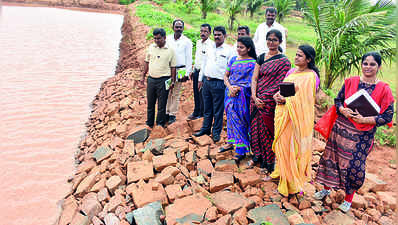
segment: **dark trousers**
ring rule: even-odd
[[[202,92],[202,88],[200,91],[198,88],[198,82],[199,74],[200,70],[196,69],[194,69],[193,76],[193,82],[194,100],[195,105],[194,107],[193,116],[198,117],[202,117],[203,115],[204,108],[203,101]]]
[[[147,82],[147,119],[146,124],[152,128],[154,124],[155,114],[155,105],[158,100],[158,110],[156,120],[156,124],[161,126],[165,126],[166,122],[166,108],[168,96],[169,91],[165,89],[165,81],[171,77],[166,77],[156,78],[148,77]]]
[[[213,136],[220,135],[222,128],[223,122],[224,104],[225,86],[223,80],[216,79],[208,80],[205,76],[203,79],[203,84],[202,93],[204,105],[204,119],[203,124],[201,130],[205,132],[210,131],[212,124],[214,118],[213,130],[212,131]]]

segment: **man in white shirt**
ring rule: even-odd
[[[215,47],[208,49],[200,71],[198,84],[199,88],[203,88],[202,92],[204,104],[204,118],[201,130],[193,135],[195,136],[210,135],[210,131],[212,130],[212,137],[214,142],[220,141],[220,136],[222,129],[223,121],[225,88],[224,81],[224,75],[226,71],[227,65],[234,53],[232,47],[225,43],[224,42],[226,35],[225,27],[218,26],[214,28],[213,32],[215,43]],[[213,129],[212,129],[213,117],[214,119]]]
[[[196,46],[194,71],[190,74],[190,78],[193,82],[194,100],[195,105],[193,113],[187,118],[190,120],[192,120],[203,117],[204,106],[203,104],[202,91],[198,87],[198,83],[199,73],[207,52],[209,48],[211,48],[216,44],[209,37],[211,33],[211,26],[208,24],[202,24],[200,30],[200,35],[201,39],[197,41]]]
[[[285,52],[286,54],[287,33],[287,29],[285,28],[280,24],[276,22],[275,21],[277,11],[275,8],[271,7],[266,9],[266,22],[262,23],[257,27],[253,40],[256,48],[256,52],[258,56],[263,53],[267,53],[268,52],[268,48],[266,42],[266,33],[272,29],[276,29],[279,30],[282,34],[282,39],[283,41],[281,46],[284,54]]]
[[[176,115],[178,111],[182,82],[187,81],[188,77],[192,70],[192,41],[188,38],[182,34],[184,27],[184,22],[179,19],[173,21],[173,26],[174,34],[168,35],[166,39],[167,44],[175,51],[177,66],[176,65],[177,73],[177,79],[173,89],[169,93],[167,104],[166,111],[167,116],[169,125],[176,121]]]
[[[248,26],[244,25],[245,26],[239,26],[237,29],[237,37],[239,38],[245,36],[249,36],[250,38],[250,28]],[[234,53],[237,57],[238,56],[237,47],[237,43],[236,41],[233,47],[234,51]]]

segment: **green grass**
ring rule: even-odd
[[[136,1],[134,0],[119,0],[119,4],[124,5],[128,5]]]
[[[172,32],[171,25],[173,21],[175,18],[171,15],[160,11],[154,6],[150,4],[141,4],[136,6],[136,16],[140,17],[141,22],[145,24],[153,29],[156,28],[161,28],[165,29],[167,34],[171,34]],[[148,32],[147,38],[153,37],[152,36],[152,29],[151,32]]]

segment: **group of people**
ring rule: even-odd
[[[248,166],[259,165],[265,175],[264,181],[279,179],[278,192],[285,196],[294,196],[304,190],[304,183],[310,181],[311,177],[312,140],[314,127],[314,109],[316,92],[319,87],[319,71],[315,64],[315,49],[307,44],[298,47],[294,60],[295,67],[291,69],[291,63],[285,55],[287,30],[275,22],[276,8],[266,8],[267,21],[259,25],[253,39],[250,36],[250,28],[241,25],[238,29],[238,38],[234,48],[225,43],[226,31],[221,25],[213,28],[214,42],[209,37],[212,31],[210,24],[202,24],[200,30],[201,39],[196,42],[195,63],[192,67],[192,42],[182,34],[185,24],[181,19],[173,22],[174,34],[167,36],[164,30],[160,28],[153,30],[154,44],[149,47],[146,54],[143,81],[148,72],[147,85],[147,126],[153,127],[154,123],[156,99],[158,103],[156,125],[165,126],[176,121],[182,82],[190,78],[193,84],[195,107],[188,119],[192,120],[203,117],[202,129],[193,136],[212,135],[213,142],[219,142],[223,124],[224,110],[227,118],[227,143],[220,148],[219,152],[235,150],[237,161],[251,154]],[[315,194],[314,198],[321,199],[329,194],[332,187],[346,190],[346,198],[340,209],[346,212],[350,207],[354,193],[364,183],[366,158],[372,148],[376,127],[391,123],[393,114],[393,99],[391,91],[387,84],[375,78],[381,64],[381,56],[375,51],[362,56],[362,76],[348,78],[335,100],[335,104],[314,128],[322,133],[327,141],[325,151],[320,161],[316,179],[326,187]],[[343,101],[360,89],[366,90],[381,108],[380,115],[372,117],[365,117],[347,107]],[[280,84],[285,82],[294,83],[294,95],[289,97],[283,96],[280,91]]]

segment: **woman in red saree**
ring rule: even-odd
[[[280,52],[278,46],[283,42],[281,31],[273,29],[268,32],[266,37],[267,45],[269,49],[268,53],[261,54],[257,59],[257,61],[253,75],[251,87],[252,88],[251,93],[252,99],[250,105],[250,111],[251,125],[250,130],[251,142],[250,142],[253,155],[252,161],[248,162],[250,167],[255,163],[259,163],[261,168],[263,168],[268,172],[273,172],[275,160],[275,155],[272,149],[272,145],[274,138],[274,115],[276,104],[273,96],[279,89],[279,85],[285,77],[286,73],[290,70],[291,64],[287,57]]]
[[[345,190],[346,194],[345,200],[338,208],[346,213],[350,209],[352,200],[355,192],[363,185],[365,177],[366,159],[373,146],[374,137],[377,127],[387,124],[391,124],[393,116],[393,96],[388,84],[378,80],[376,76],[382,62],[380,54],[375,52],[366,53],[362,58],[362,76],[353,77],[346,79],[342,88],[335,99],[335,105],[320,119],[315,127],[327,140],[326,148],[319,162],[319,168],[316,177],[316,181],[324,185],[324,189],[316,193],[314,197],[317,199],[322,199],[329,194],[331,188],[341,189]],[[367,91],[379,106],[381,110],[378,116],[374,116],[364,117],[357,112],[353,112],[343,101],[361,89]]]

